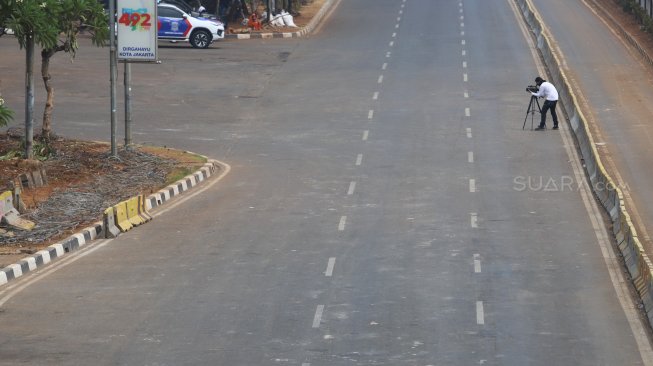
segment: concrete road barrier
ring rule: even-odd
[[[2,192],[4,193],[0,194],[0,221],[2,220],[7,210],[5,207],[5,203],[6,199],[3,199],[6,192]]]
[[[149,215],[144,196],[143,195],[139,195],[119,203],[109,208],[104,211],[104,224],[106,228],[105,232],[106,238],[112,238],[118,236],[120,232],[125,232],[152,219],[152,215]]]
[[[644,250],[638,238],[637,233],[624,204],[623,194],[608,173],[602,163],[592,135],[588,128],[587,121],[580,110],[578,102],[573,90],[573,86],[566,76],[558,56],[560,52],[553,44],[551,35],[545,29],[544,24],[536,13],[530,0],[514,0],[522,12],[524,19],[537,39],[537,47],[549,72],[549,78],[558,88],[563,109],[570,118],[570,124],[582,156],[585,162],[585,169],[597,199],[610,216],[613,226],[613,234],[631,279],[642,301],[649,323],[653,323],[653,265]]]
[[[21,230],[30,230],[34,228],[35,224],[34,222],[21,218],[19,212],[14,208],[13,201],[13,195],[11,191],[6,191],[0,194],[0,201],[3,203],[0,203],[0,220],[4,223],[13,228]]]
[[[116,225],[120,230],[121,232],[125,232],[130,230],[133,228],[133,224],[129,220],[127,210],[127,206],[125,201],[124,201],[112,207],[115,213],[116,221]]]
[[[149,214],[147,207],[146,209],[146,203],[145,196],[143,195],[139,195],[138,198],[138,214],[144,222],[152,221],[153,217]]]
[[[109,207],[104,211],[103,215],[103,219],[105,238],[114,238],[118,236],[121,232],[116,223],[116,216],[115,211],[113,207]]]
[[[140,215],[139,212],[139,197],[137,196],[124,201],[127,211],[127,218],[130,223],[134,226],[138,226],[146,222]]]

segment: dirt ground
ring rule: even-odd
[[[295,32],[308,25],[308,24],[321,8],[326,0],[309,0],[308,4],[302,6],[300,10],[293,16],[293,21],[297,26],[297,28],[285,27],[275,27],[268,24],[263,24],[262,29],[258,31],[253,30],[241,25],[243,23],[235,23],[233,22],[228,25],[228,33],[234,34],[237,33],[258,33],[281,32]],[[257,14],[261,15],[265,12],[265,8],[261,5],[257,11]]]
[[[653,34],[642,31],[640,26],[635,17],[631,14],[625,13],[622,9],[617,0],[591,0],[590,3],[594,2],[600,5],[609,12],[612,17],[616,19],[627,32],[636,39],[641,46],[646,50],[649,55],[653,55]]]
[[[15,262],[17,255],[31,254],[80,230],[101,219],[103,210],[121,201],[139,194],[150,194],[197,170],[206,161],[202,157],[174,149],[150,147],[136,147],[130,151],[119,149],[118,158],[110,158],[110,146],[106,143],[57,139],[51,142],[49,154],[41,145],[40,150],[48,159],[41,161],[35,160],[27,161],[15,155],[21,152],[22,132],[0,134],[0,193],[9,187],[8,181],[14,180],[23,174],[39,169],[45,169],[47,185],[37,188],[25,188],[22,195],[26,211],[21,217],[37,223],[32,231],[16,230],[0,224],[0,268]]]

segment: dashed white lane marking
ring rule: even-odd
[[[340,231],[344,231],[346,224],[347,216],[341,216],[340,221],[338,226],[338,230]]]
[[[355,191],[356,183],[355,181],[351,181],[349,187],[347,195],[352,195],[354,192]]]
[[[387,52],[386,54],[386,58],[390,58],[391,56],[391,52]]]
[[[379,92],[374,92],[373,96],[373,100],[378,100],[379,94]]]
[[[474,154],[471,150],[469,153],[468,151],[468,161],[469,163],[473,163],[474,161]]]
[[[475,179],[469,179],[469,189],[470,193],[475,193],[476,191],[476,184]]]
[[[378,78],[377,83],[380,84],[383,82],[384,76],[382,75],[381,74]]]
[[[389,43],[389,47],[393,47],[394,45],[394,41],[392,41]]]
[[[319,328],[321,321],[322,316],[324,309],[324,305],[318,305],[316,310],[312,326],[312,328]]]
[[[479,325],[483,325],[485,324],[484,317],[484,309],[483,302],[481,301],[477,301],[476,304],[476,316],[477,324]]]
[[[400,10],[399,13],[400,15],[403,14],[403,10]]]
[[[478,228],[478,218],[477,213],[470,213],[470,224],[472,228]]]
[[[470,138],[472,138],[472,129],[470,128],[466,128],[467,137]]]
[[[464,20],[464,16],[460,16],[460,20]]]
[[[325,274],[326,277],[331,277],[333,274],[334,267],[336,259],[335,257],[331,257],[328,261],[327,268]]]
[[[368,119],[373,119],[374,111],[375,110],[369,110],[368,115]]]
[[[466,44],[466,42],[463,38],[463,40],[461,40],[461,44],[464,45]]]
[[[395,27],[397,30],[399,28],[399,24],[396,24]]]
[[[480,255],[478,254],[474,254],[474,272],[477,273],[481,273],[481,264]]]
[[[360,166],[362,162],[363,155],[362,154],[358,154],[356,161],[356,166]]]
[[[465,26],[463,21],[462,23],[461,21],[460,26],[463,27]]]
[[[466,54],[466,50],[462,50],[461,54],[463,55],[461,56],[465,56]]]
[[[400,22],[401,21],[401,17],[397,17],[397,22]]]
[[[460,33],[461,36],[465,36],[465,32],[463,29]]]
[[[465,61],[464,60],[462,64],[463,68],[467,68],[467,62]]]
[[[471,115],[471,111],[469,107],[466,107],[465,110],[465,115],[466,117],[470,117]]]
[[[369,136],[369,130],[365,130],[363,133],[362,139],[363,141],[367,141]]]
[[[385,63],[382,65],[382,70],[386,70],[388,65],[389,64]]]
[[[397,34],[398,33],[394,32],[393,31],[392,38],[396,38]]]
[[[465,73],[463,75],[463,80],[464,82],[468,82],[468,75],[469,74]]]
[[[468,92],[464,92],[464,98],[469,98],[469,96]]]

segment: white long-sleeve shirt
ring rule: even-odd
[[[558,93],[556,89],[551,83],[547,82],[543,82],[539,87],[539,89],[537,93],[532,93],[533,96],[540,97],[544,97],[546,100],[551,101],[557,101],[559,96],[558,97]]]

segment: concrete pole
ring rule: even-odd
[[[116,86],[117,72],[116,42],[115,23],[116,7],[115,0],[109,0],[109,16],[110,38],[110,101],[111,123],[111,157],[118,157],[117,150],[116,136],[117,126]]]
[[[131,150],[132,140],[132,134],[131,130],[132,124],[132,118],[131,83],[131,62],[124,62],[124,81],[125,103],[125,147],[127,150]]]

